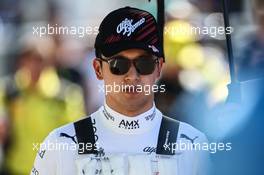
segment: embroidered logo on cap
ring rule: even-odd
[[[159,52],[159,51],[154,45],[150,45],[147,47],[151,48],[153,52]]]
[[[134,24],[132,24],[133,20],[134,19],[130,19],[130,20],[126,18],[117,26],[116,32],[117,30],[117,33],[121,33],[123,30],[123,33],[121,34],[126,35],[126,33],[128,37],[141,25],[145,22],[145,18],[141,18],[139,21]]]

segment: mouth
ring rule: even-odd
[[[141,93],[137,91],[137,85],[128,85],[129,87],[124,88],[123,91],[124,93],[134,95]]]
[[[125,94],[134,95],[138,95],[140,93],[138,92],[133,92],[129,91],[131,92],[127,91],[129,92],[125,92]]]

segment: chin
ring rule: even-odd
[[[136,104],[141,104],[145,102],[150,100],[149,98],[151,97],[148,97],[145,95],[141,93],[127,93],[129,94],[124,94],[123,99],[124,103],[131,103],[131,105]]]
[[[142,100],[147,99],[149,95],[145,95],[145,94],[141,92],[142,93],[134,92],[126,92],[121,95],[128,100],[134,100],[132,99],[138,100]]]

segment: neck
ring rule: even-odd
[[[147,111],[152,108],[153,104],[153,100],[148,102],[144,104],[137,105],[129,104],[121,104],[112,102],[112,100],[107,98],[106,99],[106,104],[115,111],[119,113],[129,117],[133,117],[143,113]]]
[[[116,111],[113,109],[105,102],[104,107],[103,105],[100,109],[101,117],[99,117],[100,119],[104,124],[109,129],[122,134],[136,134],[145,133],[149,131],[160,124],[162,117],[162,115],[160,111],[156,109],[155,105],[153,102],[153,106],[147,111],[138,115],[133,117],[129,117]]]

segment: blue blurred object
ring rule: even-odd
[[[264,133],[262,129],[264,121],[263,117],[264,113],[263,106],[264,108],[264,93],[262,90],[264,87],[264,79],[258,79],[241,83],[241,99],[240,103],[239,114],[244,115],[248,115],[242,119],[246,119],[246,122],[241,122],[231,131],[221,142],[227,143],[230,142],[232,143],[232,150],[227,152],[219,152],[216,154],[212,155],[214,166],[214,175],[255,175],[263,175],[264,173],[262,160],[264,157],[264,139]],[[249,108],[248,112],[245,108]],[[243,113],[244,111],[249,113]],[[232,117],[238,117],[237,115]],[[226,122],[230,122],[227,119]],[[225,105],[229,105],[228,103]]]

